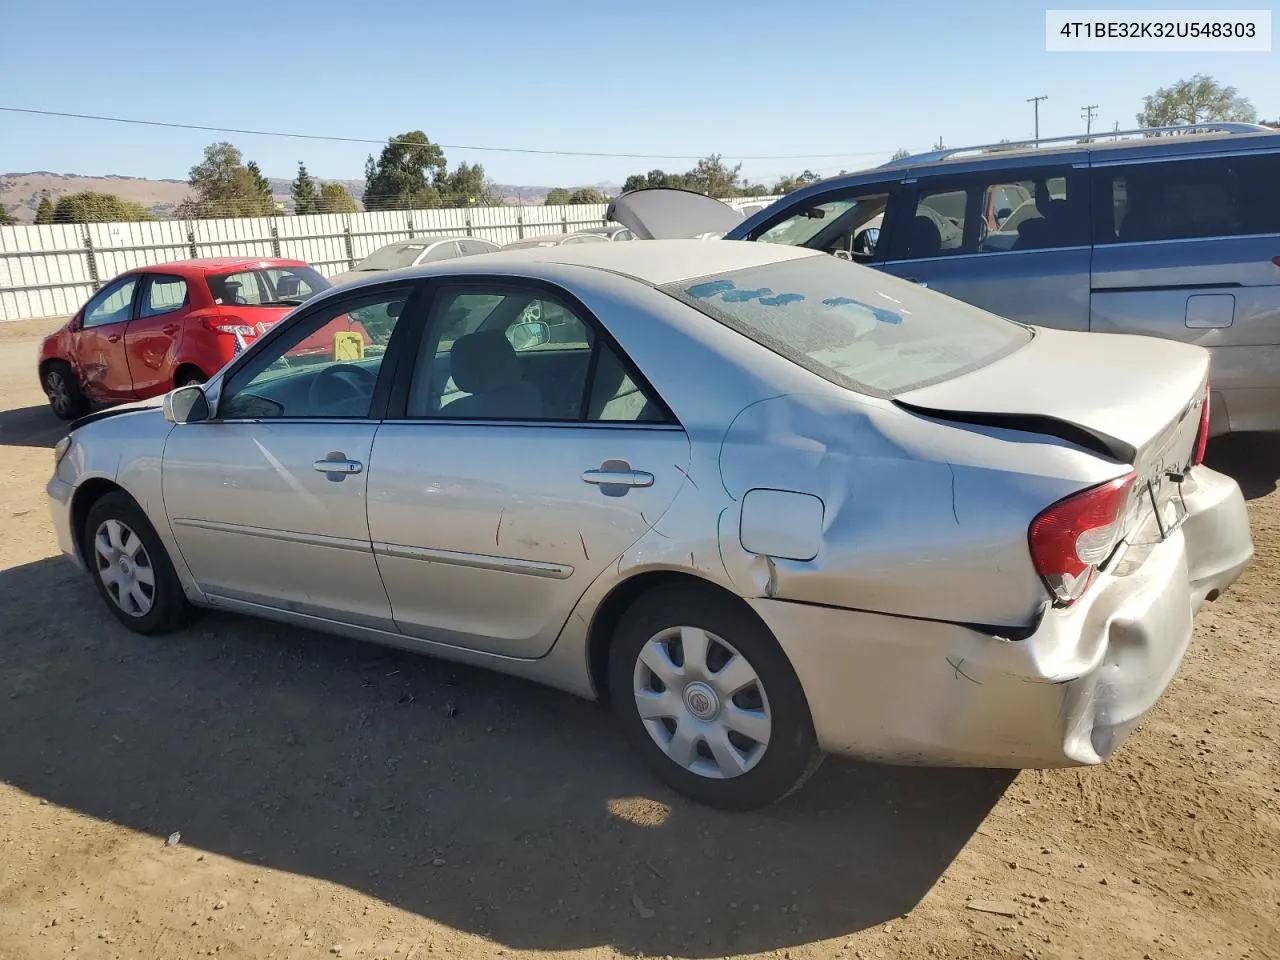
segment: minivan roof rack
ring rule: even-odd
[[[1083,135],[1079,133],[1066,136],[1041,138],[1012,142],[1004,142],[942,149],[908,156],[882,166],[896,166],[901,164],[938,162],[963,153],[989,151],[1003,151],[1048,144],[1097,140],[1158,133],[1218,132],[1232,134],[1271,132],[1275,129],[1260,124],[1240,122],[1208,122],[1192,124],[1157,127]]]

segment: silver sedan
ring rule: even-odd
[[[1235,482],[1205,467],[1208,355],[1200,348],[1164,340],[1062,332],[1021,326],[885,274],[801,248],[741,242],[656,241],[551,247],[463,258],[355,282],[309,300],[204,385],[84,418],[58,446],[48,493],[61,549],[88,572],[110,611],[131,630],[154,635],[179,628],[197,606],[233,610],[490,667],[610,702],[628,739],[668,785],[707,804],[748,809],[796,789],[825,752],[902,763],[1037,767],[1098,763],[1107,758],[1170,683],[1191,637],[1194,611],[1234,582],[1253,554],[1243,499]]]

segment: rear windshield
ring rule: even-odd
[[[890,396],[967,373],[1014,351],[1031,339],[1031,329],[897,278],[829,256],[814,256],[769,264],[667,285],[664,291],[732,329],[831,382],[862,393]]]
[[[207,284],[216,304],[244,306],[286,306],[297,305],[331,286],[327,280],[313,268],[304,266],[271,266],[247,268],[207,277]]]
[[[357,264],[356,271],[387,271],[412,266],[427,247],[426,243],[405,243],[385,246],[375,251]]]

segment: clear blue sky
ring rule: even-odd
[[[1249,96],[1265,120],[1280,117],[1280,54],[1046,54],[1043,4],[1017,0],[909,0],[891,3],[815,0],[803,3],[648,0],[626,4],[569,0],[447,2],[376,0],[372,2],[223,0],[213,3],[59,0],[6,0],[0,54],[0,105],[214,125],[382,139],[418,127],[437,143],[627,153],[707,155],[849,154],[838,158],[745,161],[742,173],[765,180],[808,167],[825,174],[877,164],[896,148],[925,149],[940,136],[951,145],[1031,136],[1031,95],[1049,95],[1041,107],[1041,135],[1073,133],[1083,128],[1081,104],[1099,104],[1096,128],[1132,127],[1144,93],[1203,71]],[[0,113],[0,170],[183,178],[217,134]],[[686,170],[693,161],[536,156],[447,149],[448,161],[478,161],[499,182],[549,186],[615,180],[653,167]],[[370,146],[226,134],[270,176],[291,177],[300,159],[321,178],[359,178]],[[1206,8],[1215,4],[1165,1],[1163,7]],[[1052,7],[1101,8],[1097,3],[1064,1]],[[1262,3],[1235,2],[1221,8],[1262,7]]]

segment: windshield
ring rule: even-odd
[[[356,271],[387,271],[412,266],[428,245],[421,243],[398,243],[385,246],[375,251],[356,265]]]
[[[270,266],[249,268],[223,274],[211,275],[206,278],[207,285],[216,304],[224,305],[273,307],[297,305],[319,292],[330,288],[329,282],[313,268],[305,266]]]
[[[966,373],[1006,355],[1030,340],[1032,333],[1028,328],[894,277],[829,256],[811,256],[670,284],[664,291],[758,343],[834,383],[869,395],[890,396]]]

